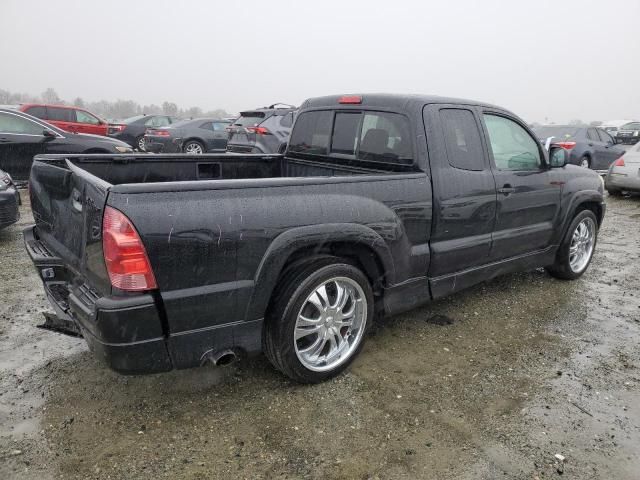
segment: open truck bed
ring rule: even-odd
[[[391,265],[391,255],[397,255],[400,268],[396,281],[405,281],[427,266],[424,262],[411,265],[400,254],[412,239],[427,239],[426,223],[419,220],[429,216],[430,189],[425,173],[410,171],[386,171],[376,168],[288,158],[282,155],[248,155],[224,154],[195,156],[175,155],[97,155],[37,156],[29,180],[36,227],[25,231],[26,247],[42,277],[49,298],[59,317],[77,323],[94,351],[116,370],[132,373],[160,371],[188,367],[219,359],[221,352],[250,353],[260,351],[262,321],[272,291],[288,252],[332,236],[343,240],[354,239],[380,251]],[[125,214],[139,235],[154,274],[156,286],[136,293],[113,287],[105,262],[103,217],[109,208]],[[411,227],[408,236],[387,204],[397,204],[398,212]],[[352,224],[355,217],[363,226]]]

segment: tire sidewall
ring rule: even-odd
[[[279,335],[280,343],[278,347],[283,360],[295,373],[298,379],[311,383],[321,382],[338,374],[348,367],[358,355],[363,347],[366,334],[373,320],[374,307],[372,290],[367,278],[359,269],[352,265],[344,263],[333,263],[319,268],[302,280],[295,289],[283,299],[284,306],[275,310],[283,312],[280,322]],[[298,313],[311,292],[322,283],[331,278],[341,276],[350,278],[358,283],[363,290],[367,304],[367,316],[363,334],[358,345],[347,360],[331,370],[320,372],[309,370],[300,362],[295,351],[294,336],[296,322]]]
[[[183,153],[187,153],[187,147],[191,144],[196,144],[200,146],[201,150],[201,154],[204,154],[205,152],[204,145],[200,142],[196,140],[190,140],[185,144],[183,149]]]
[[[570,224],[560,248],[558,259],[561,267],[566,273],[567,277],[571,279],[576,279],[580,277],[588,270],[597,246],[598,228],[598,223],[595,214],[590,210],[582,210],[575,216]],[[573,235],[579,223],[583,221],[586,218],[591,218],[595,226],[593,248],[589,260],[584,268],[579,272],[575,272],[571,269],[570,262],[570,256],[569,252]]]

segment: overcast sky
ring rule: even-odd
[[[0,0],[0,89],[38,94],[52,86],[62,98],[71,100],[79,96],[88,101],[130,99],[145,104],[173,101],[183,107],[222,108],[232,112],[278,102],[298,104],[307,97],[338,93],[367,92],[422,93],[469,98],[494,103],[510,109],[529,121],[601,120],[640,117],[640,1],[528,1],[458,0],[454,1],[246,0],[232,1],[160,0],[144,1]]]

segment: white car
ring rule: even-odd
[[[631,148],[621,157],[612,163],[605,178],[605,187],[610,195],[620,195],[622,191],[640,192],[640,142]]]

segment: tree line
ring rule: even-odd
[[[38,96],[25,93],[11,92],[0,88],[0,105],[14,105],[22,103],[41,103],[77,106],[88,110],[107,120],[122,119],[141,114],[162,114],[184,118],[194,118],[203,116],[221,118],[232,116],[223,109],[218,109],[205,111],[199,107],[182,108],[173,102],[166,101],[159,105],[154,104],[148,105],[142,105],[132,100],[125,100],[119,99],[115,101],[102,100],[98,101],[85,101],[82,97],[77,97],[71,101],[60,98],[56,91],[52,88],[48,88]]]

